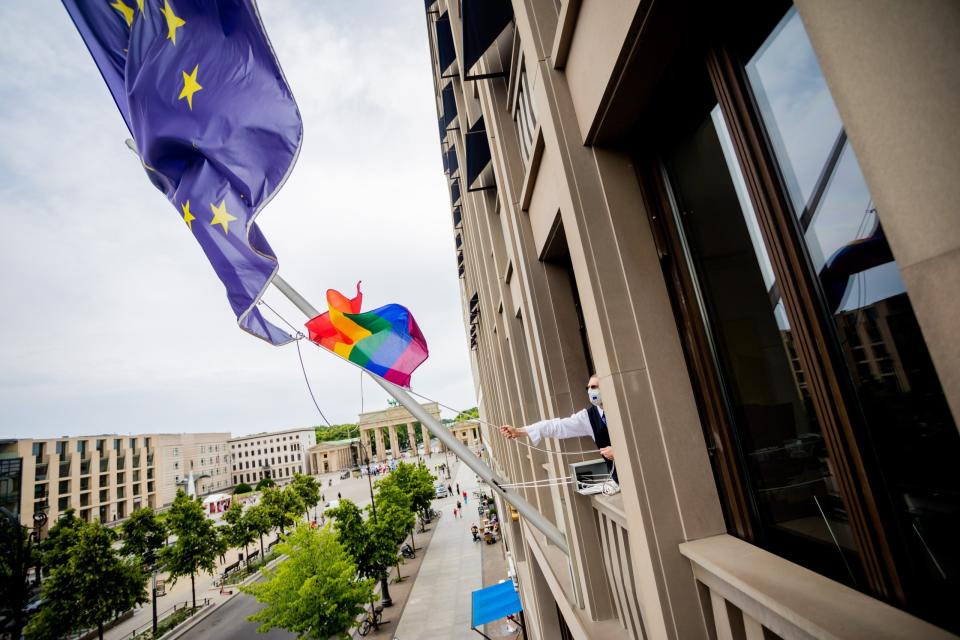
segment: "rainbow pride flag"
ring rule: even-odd
[[[426,341],[413,316],[405,307],[395,304],[389,304],[368,312],[361,312],[362,294],[358,282],[356,296],[351,299],[332,289],[327,291],[328,311],[306,322],[310,340],[357,364],[395,384],[409,388],[411,374],[429,355]]]

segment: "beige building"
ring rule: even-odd
[[[34,516],[45,513],[48,527],[70,507],[83,519],[112,523],[123,519],[140,507],[163,508],[171,503],[178,487],[185,488],[189,472],[193,470],[197,493],[202,494],[230,486],[226,458],[228,452],[226,445],[229,433],[213,434],[161,434],[122,436],[118,434],[48,439],[0,440],[0,457],[7,461],[19,460],[18,496],[4,502],[17,503],[21,522],[28,526],[34,521]]]
[[[159,483],[158,506],[162,508],[172,503],[178,489],[188,490],[188,484],[192,473],[195,495],[203,495],[224,490],[232,485],[230,467],[229,432],[209,433],[160,434],[154,438],[159,454]]]
[[[358,425],[362,460],[369,455],[372,462],[381,462],[391,459],[401,459],[401,431],[404,435],[405,448],[412,449],[415,455],[417,449],[417,428],[419,427],[425,455],[431,455],[430,433],[402,406],[393,406],[383,410],[361,413],[358,418]],[[425,411],[440,421],[440,408],[436,402],[421,403]]]
[[[481,416],[488,423],[521,425],[585,408],[588,374],[597,372],[622,492],[612,496],[579,494],[567,483],[521,490],[567,536],[567,555],[521,519],[505,519],[505,538],[531,638],[935,638],[959,631],[960,441],[955,417],[960,411],[960,344],[955,337],[960,305],[960,153],[959,10],[951,0],[814,0],[710,3],[634,0],[427,0],[426,20],[464,313]],[[545,441],[533,450],[483,427],[483,440],[490,463],[511,483],[570,476],[569,463],[596,456],[591,439]]]
[[[309,468],[307,453],[316,443],[316,433],[313,427],[267,432],[232,438],[230,442],[232,484],[243,482],[254,485],[264,478],[271,478],[281,485],[293,479],[294,473],[316,473]]]
[[[482,443],[479,422],[468,421],[466,422],[451,424],[449,427],[451,434],[460,442],[476,453],[481,452]],[[441,445],[442,449],[446,448]]]
[[[346,439],[321,442],[308,450],[309,468],[312,473],[317,475],[327,473],[353,469],[361,458],[359,451],[359,438]]]

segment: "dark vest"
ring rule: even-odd
[[[595,443],[598,449],[611,445],[607,426],[600,414],[598,407],[591,405],[587,411]],[[618,476],[613,464],[610,460],[606,460],[606,465],[608,470],[612,471],[612,476],[615,482],[618,482]]]
[[[607,426],[602,418],[598,407],[591,405],[587,411],[595,442],[598,449],[609,446],[611,443]]]

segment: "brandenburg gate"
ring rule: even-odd
[[[358,424],[361,446],[370,456],[371,462],[382,462],[391,458],[400,459],[400,447],[398,433],[398,428],[404,428],[412,451],[416,456],[417,446],[415,425],[416,419],[403,406],[392,406],[383,410],[363,413],[359,415]],[[421,404],[425,411],[440,422],[440,408],[436,402]],[[420,426],[424,449],[424,455],[431,455],[430,439],[431,435],[427,428]],[[385,429],[389,440],[389,457],[384,434]],[[375,451],[371,450],[371,437],[375,445]]]

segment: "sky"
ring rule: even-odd
[[[295,345],[275,348],[238,329],[221,284],[172,205],[150,184],[136,157],[123,145],[129,134],[95,66],[59,1],[38,0],[0,5],[0,238],[0,292],[6,308],[0,319],[0,438],[33,438],[112,433],[219,431],[238,435],[322,423],[306,389]],[[413,375],[413,390],[458,409],[476,405],[462,315],[448,197],[440,156],[423,4],[390,0],[271,0],[257,5],[304,120],[304,141],[298,162],[288,181],[257,220],[280,260],[280,274],[319,308],[329,287],[351,294],[358,279],[363,281],[364,309],[397,302],[410,308],[429,343],[431,356]],[[358,369],[307,343],[302,343],[305,366],[318,403],[331,423],[355,422],[359,411],[386,407],[387,396],[368,379],[362,386]],[[302,316],[273,289],[265,299],[290,321],[302,322]]]

